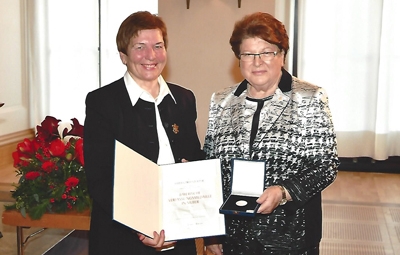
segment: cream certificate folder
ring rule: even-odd
[[[167,241],[201,237],[225,234],[224,216],[219,213],[219,208],[223,202],[221,176],[220,159],[205,160],[165,165],[160,166],[149,160],[118,141],[116,141],[115,151],[114,198],[113,219],[135,230],[153,238],[153,231],[159,232],[164,228]]]

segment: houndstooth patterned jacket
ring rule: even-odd
[[[251,149],[249,144],[252,118],[258,103],[246,99],[247,81],[212,94],[209,112],[209,121],[205,139],[204,149],[208,158],[220,158],[222,167],[224,200],[228,197],[231,191],[231,170],[230,159],[235,158],[240,158],[266,161],[265,178],[265,188],[274,185],[282,185],[287,189],[293,200],[285,205],[277,207],[274,212],[268,215],[257,214],[255,218],[232,216],[226,216],[227,236],[228,242],[246,244],[251,245],[251,240],[257,240],[265,249],[274,250],[297,250],[316,245],[320,242],[322,231],[321,191],[333,182],[336,176],[339,163],[337,155],[336,140],[327,95],[323,89],[293,77],[282,68],[282,77],[277,90],[271,99],[264,104],[260,114],[260,121],[255,139]]]

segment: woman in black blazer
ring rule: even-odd
[[[84,153],[89,192],[93,199],[93,205],[89,238],[89,255],[132,254],[173,254],[196,255],[195,240],[186,240],[173,243],[164,242],[164,232],[155,232],[153,238],[146,237],[113,220],[112,212],[113,204],[113,185],[115,140],[119,141],[149,159],[158,164],[178,163],[186,160],[191,161],[205,158],[197,134],[195,121],[197,117],[195,98],[193,92],[177,85],[165,82],[161,75],[162,71],[166,64],[167,32],[164,22],[158,17],[148,12],[139,12],[131,14],[121,25],[117,35],[117,44],[123,64],[128,67],[124,77],[110,84],[89,93],[86,99],[86,114],[84,134]],[[174,248],[166,250],[166,246]]]

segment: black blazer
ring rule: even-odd
[[[140,99],[133,107],[123,79],[122,78],[110,84],[89,93],[86,99],[86,117],[84,125],[84,149],[85,169],[87,177],[89,192],[93,200],[93,207],[91,217],[91,225],[89,238],[89,251],[90,255],[129,254],[155,254],[154,248],[147,247],[140,242],[135,232],[121,224],[112,220],[114,160],[115,139],[121,142],[152,161],[157,162],[159,149],[156,125],[154,104]],[[205,158],[197,134],[195,121],[197,117],[195,96],[191,91],[176,85],[168,83],[169,88],[175,99],[176,105],[170,95],[167,95],[158,107],[162,122],[170,142],[174,157],[176,162],[180,162],[182,158],[192,161]],[[178,242],[175,249],[176,254],[196,254],[193,240]]]

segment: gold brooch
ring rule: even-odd
[[[179,133],[179,126],[177,124],[173,124],[172,126],[173,130],[174,135],[175,134]]]

